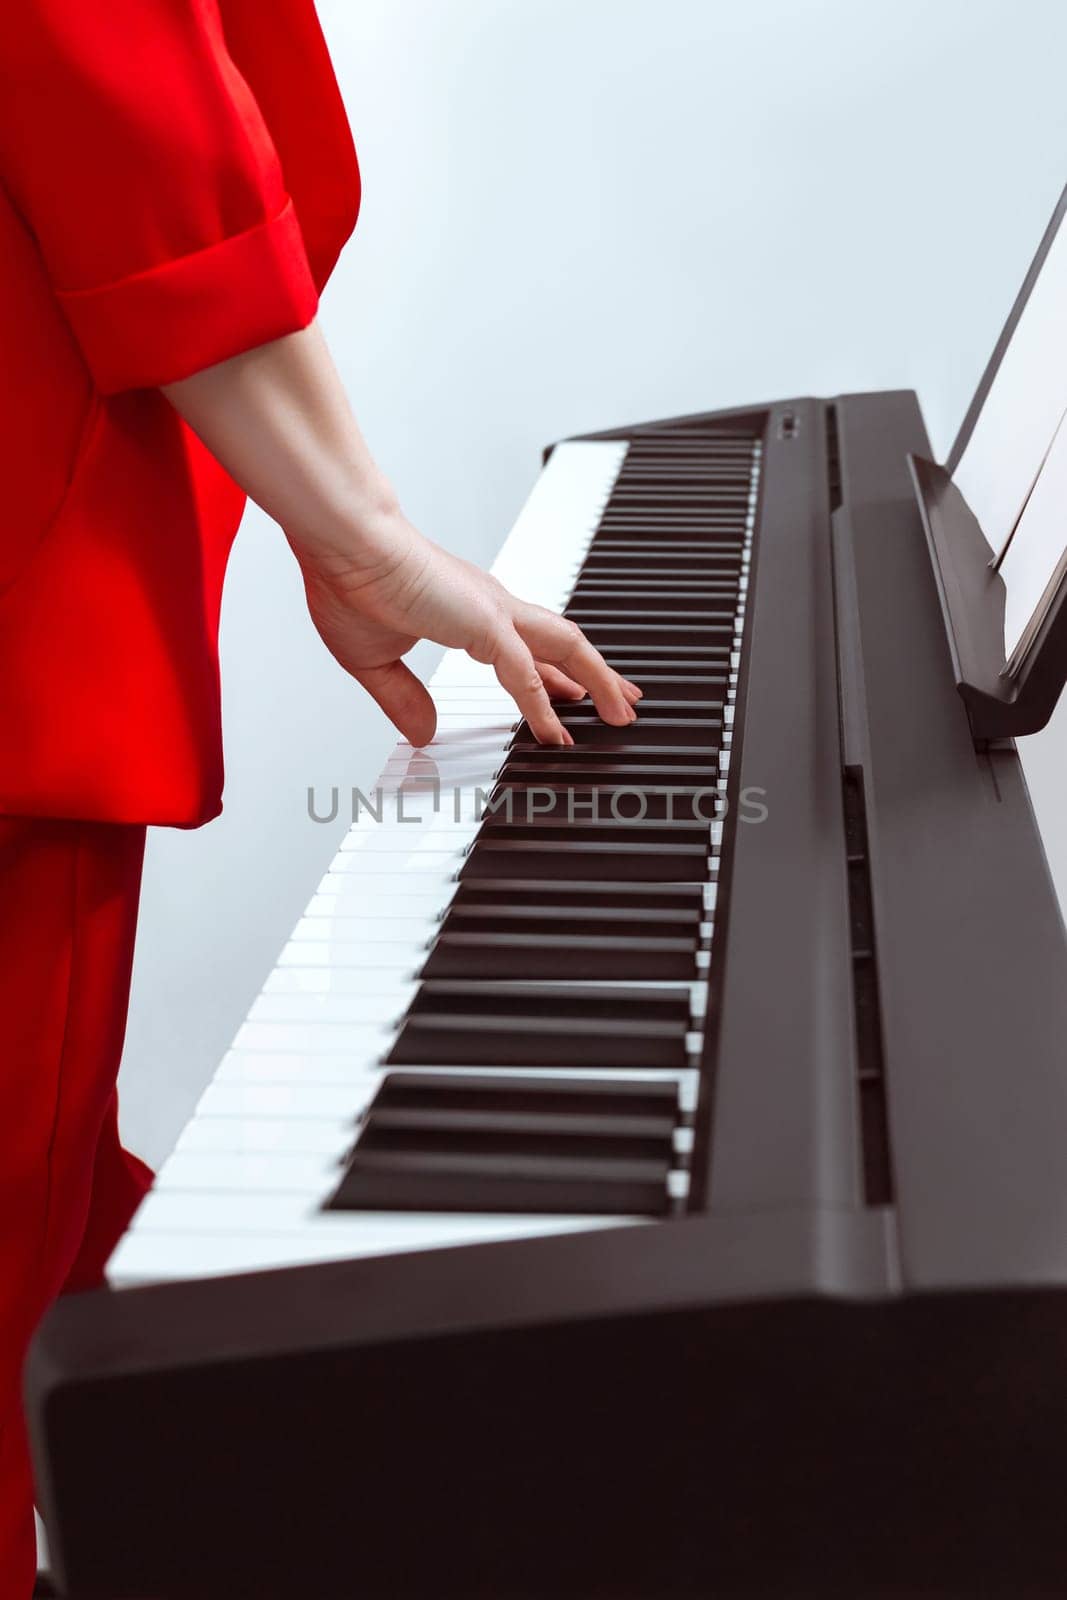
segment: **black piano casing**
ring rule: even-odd
[[[679,1221],[67,1299],[49,1313],[32,1351],[26,1391],[41,1491],[59,1576],[77,1596],[587,1596],[1062,1593],[1067,1584],[1061,1484],[1067,1471],[1067,1122],[1067,963],[1063,927],[1014,747],[976,745],[949,670],[948,646],[906,456],[930,454],[915,396],[889,393],[783,403],[616,432],[762,430],[765,459],[732,785],[765,791],[766,820],[733,829],[717,926],[706,1096],[693,1213]],[[865,799],[890,1191],[872,1203],[865,1180],[864,1061],[857,1044],[842,775],[857,775]]]

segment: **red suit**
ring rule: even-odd
[[[217,631],[223,573],[245,498],[156,387],[306,325],[358,211],[359,175],[347,121],[311,0],[107,0],[26,0],[8,10],[0,62],[0,329],[6,370],[0,396],[0,474],[7,509],[0,524],[0,1186],[0,1594],[20,1600],[33,1555],[16,1384],[26,1338],[48,1299],[65,1284],[91,1282],[142,1192],[146,1174],[118,1145],[114,1106],[144,823],[196,826],[220,810],[222,777]]]

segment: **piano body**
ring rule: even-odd
[[[1064,1593],[1067,1579],[1062,1487],[1067,1454],[1067,943],[1013,742],[991,728],[1033,711],[959,692],[967,662],[936,553],[975,536],[943,481],[923,500],[928,443],[915,395],[891,391],[782,402],[625,428],[555,446],[495,570],[530,596],[567,609],[646,694],[633,728],[605,729],[582,707],[566,710],[575,749],[541,751],[518,729],[485,671],[447,655],[434,681],[442,731],[425,755],[400,745],[381,780],[387,803],[402,790],[417,821],[360,815],[115,1260],[110,1289],[58,1303],[39,1332],[28,1370],[28,1405],[53,1559],[66,1593],[88,1596],[589,1596]],[[495,798],[481,822],[452,802],[474,786]]]

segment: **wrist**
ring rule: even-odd
[[[344,579],[353,574],[366,573],[372,575],[396,563],[417,535],[404,515],[392,486],[381,476],[369,484],[359,484],[336,494],[324,507],[312,526],[285,526],[284,533],[302,569],[312,571],[324,580]]]

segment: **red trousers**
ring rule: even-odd
[[[31,1474],[20,1400],[21,1368],[32,1331],[50,1302],[61,1292],[99,1285],[104,1264],[152,1179],[149,1170],[120,1146],[115,1082],[123,1043],[145,833],[144,827],[0,817],[0,1595],[5,1600],[25,1600],[32,1592],[36,1567]]]

